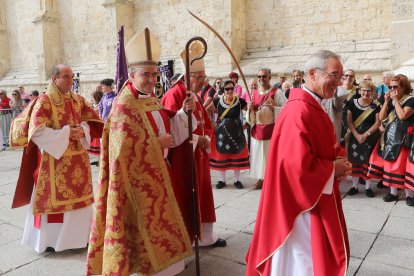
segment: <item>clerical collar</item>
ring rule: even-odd
[[[149,95],[140,91],[139,90],[133,83],[132,85],[136,90],[138,93],[139,98],[144,98],[151,97],[151,95]]]
[[[310,94],[311,94],[320,104],[323,99],[322,97],[321,97],[313,91],[309,89],[304,86],[303,87],[302,89],[306,91]]]

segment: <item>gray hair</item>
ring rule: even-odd
[[[58,65],[54,65],[52,68],[51,75],[51,77],[55,77],[59,75],[60,73],[60,68],[64,67],[68,67],[71,68],[67,65],[63,64],[56,64]]]
[[[4,90],[0,90],[0,95],[6,95],[7,97],[7,92]]]
[[[383,72],[383,77],[387,77],[392,78],[395,76],[394,72],[390,71],[387,71]]]
[[[325,69],[326,61],[331,58],[335,59],[340,60],[340,56],[337,54],[331,51],[327,50],[319,50],[319,51],[309,57],[309,58],[305,64],[304,67],[305,74],[309,74],[307,73],[312,69],[321,69],[321,70]]]
[[[263,71],[267,73],[269,75],[271,75],[271,69],[269,68],[260,68],[258,71],[258,72]]]

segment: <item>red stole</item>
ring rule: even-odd
[[[333,162],[338,154],[338,149],[333,126],[327,114],[320,106],[312,96],[302,89],[291,89],[289,101],[281,112],[275,126],[271,142],[264,183],[254,232],[249,250],[246,257],[247,267],[246,275],[269,275],[272,256],[284,243],[293,229],[294,222],[297,216],[306,211],[311,211],[311,232],[313,264],[315,275],[344,275],[349,261],[349,247],[345,222],[342,210],[338,181],[334,183],[333,194],[321,194],[325,184],[333,171]]]
[[[256,140],[270,140],[272,136],[273,130],[275,125],[274,123],[272,124],[266,125],[256,124],[252,127],[251,134]],[[274,98],[275,95],[277,90],[274,86],[271,91],[270,91],[264,95],[260,95],[258,91],[259,90],[254,90],[253,93],[252,97],[252,101],[254,104],[254,110],[256,111],[270,98]]]

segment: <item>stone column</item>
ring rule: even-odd
[[[414,1],[410,0],[395,0],[394,13],[394,19],[391,25],[391,63],[393,68],[399,67],[405,62],[409,60],[414,58]]]
[[[8,38],[6,19],[5,1],[0,1],[0,78],[2,78],[10,69],[9,43]]]
[[[134,5],[132,1],[128,0],[105,0],[103,5],[106,9],[107,26],[108,26],[105,37],[111,37],[115,42],[117,39],[117,34],[119,30],[122,25],[124,26],[124,43],[126,44],[133,34],[133,27]],[[116,48],[117,42],[108,44],[107,58],[108,68],[108,76],[115,76],[116,68]]]
[[[61,57],[61,52],[62,50],[60,36],[60,29],[58,15],[57,1],[49,0],[38,0],[38,14],[33,21],[36,27],[36,35],[38,46],[37,64],[38,72],[38,80],[41,82],[45,81],[50,78],[51,69],[53,65],[57,64],[62,62]]]

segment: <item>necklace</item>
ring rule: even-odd
[[[368,103],[365,105],[363,105],[363,101],[361,99],[362,103],[360,101],[361,98],[360,98],[356,100],[358,101],[357,102],[360,107],[365,108],[371,105],[372,101],[372,100]]]

